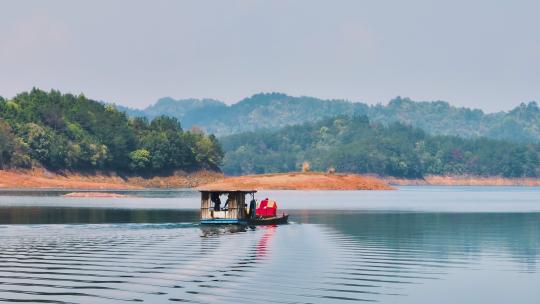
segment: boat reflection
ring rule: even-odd
[[[249,229],[253,229],[243,225],[216,225],[212,226],[208,225],[200,225],[201,237],[210,237],[222,235],[226,234],[230,234],[246,232]]]
[[[277,226],[275,225],[271,225],[267,226],[260,226],[257,228],[261,229],[266,230],[258,242],[257,246],[256,247],[256,255],[257,259],[261,259],[267,256],[268,254],[270,242],[272,239],[276,231]]]

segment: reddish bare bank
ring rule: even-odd
[[[227,177],[214,183],[206,184],[200,187],[202,189],[255,189],[260,190],[264,189],[269,190],[389,190],[394,189],[384,181],[374,177],[363,176],[355,174],[338,174],[314,173],[292,173],[252,175],[233,177]]]
[[[191,188],[223,178],[223,174],[214,172],[204,171],[192,173],[178,172],[169,176],[142,177],[138,176],[123,177],[113,174],[101,174],[57,173],[50,172],[42,169],[35,169],[33,170],[0,170],[0,188],[15,189],[27,189],[31,188],[48,189],[58,188],[59,189],[96,189],[94,190],[109,189],[113,190],[128,189],[161,188]]]

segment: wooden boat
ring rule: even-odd
[[[257,190],[242,190],[204,189],[199,192],[201,192],[201,224],[228,224],[251,225],[273,225],[284,224],[288,222],[288,214],[283,214],[277,217],[277,202],[266,199],[257,204],[254,196]],[[226,203],[222,204],[220,196],[227,195]],[[249,208],[246,202],[246,196],[250,195]]]
[[[283,214],[282,216],[276,217],[257,218],[253,219],[249,219],[247,223],[249,225],[275,225],[284,224],[288,223],[288,219],[289,215],[287,214]]]

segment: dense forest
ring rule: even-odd
[[[232,106],[227,106],[215,100],[192,100],[179,103],[171,99],[164,99],[150,109],[152,114],[147,118],[131,109],[132,118],[113,105],[91,100],[82,95],[61,94],[57,91],[45,92],[34,88],[11,99],[0,98],[0,168],[29,168],[33,166],[42,166],[52,170],[96,171],[112,171],[130,174],[161,174],[175,170],[223,169],[228,174],[262,173],[297,171],[305,160],[309,162],[313,170],[324,171],[333,168],[340,172],[373,173],[383,175],[412,178],[433,174],[463,174],[514,177],[540,177],[539,110],[536,103],[522,105],[507,113],[485,114],[481,111],[452,107],[443,102],[421,103],[399,98],[386,105],[370,106],[342,101],[325,101],[304,97],[296,98],[281,94],[260,94]],[[222,137],[219,142],[213,135],[207,135],[193,126],[217,121],[223,108],[231,116],[214,125],[232,132],[240,132],[248,124],[262,129]],[[182,119],[162,115],[163,106],[171,112],[182,113]],[[188,132],[183,129],[180,123],[191,128]],[[278,128],[290,122],[296,125]]]
[[[428,174],[443,175],[461,175],[465,174],[485,176],[528,177],[540,177],[540,144],[521,144],[484,138],[466,139],[454,136],[432,136],[419,129],[398,123],[389,124],[371,123],[366,116],[340,116],[322,121],[287,127],[277,131],[257,131],[228,136],[221,139],[226,154],[223,168],[225,173],[237,175],[241,174],[298,171],[303,162],[308,161],[314,171],[324,171],[333,168],[340,172],[373,173],[381,175],[411,178],[420,178]]]
[[[230,106],[218,101],[209,99],[195,100],[197,99],[175,100],[171,98],[164,98],[143,110],[135,110],[119,106],[120,111],[125,111],[131,116],[142,116],[150,119],[165,114],[175,117],[186,127],[197,125],[208,132],[221,136],[260,129],[276,130],[285,126],[301,124],[339,115],[367,115],[372,122],[386,124],[398,122],[420,128],[433,135],[453,135],[467,138],[484,137],[522,142],[540,142],[540,109],[535,102],[520,105],[509,112],[487,113],[477,109],[459,108],[442,101],[418,102],[405,98],[397,97],[385,105],[380,104],[371,106],[366,104],[339,100],[325,100],[309,97],[294,97],[278,93],[254,95]]]
[[[72,170],[83,171],[100,170],[144,174],[162,173],[177,170],[218,169],[224,153],[214,135],[208,136],[199,131],[184,131],[177,119],[164,116],[156,116],[151,122],[144,118],[129,118],[113,106],[88,99],[81,95],[62,94],[57,91],[46,92],[36,89],[22,93],[11,99],[7,100],[0,97],[0,168],[28,168],[34,166],[41,166],[54,170]]]

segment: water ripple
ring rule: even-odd
[[[67,303],[183,302],[188,303],[252,303],[256,298],[259,303],[332,303],[402,301],[418,286],[443,280],[451,273],[458,271],[474,271],[480,269],[478,260],[489,260],[505,271],[515,273],[514,267],[519,260],[531,258],[525,254],[508,255],[501,249],[482,251],[472,243],[448,254],[442,254],[435,239],[423,238],[401,238],[398,244],[390,244],[387,240],[343,232],[328,225],[312,224],[294,224],[276,227],[241,228],[237,227],[204,228],[191,224],[127,224],[101,225],[64,225],[4,226],[0,241],[0,302]],[[485,243],[499,244],[495,235],[488,234]],[[536,274],[535,269],[523,268],[522,272]]]

